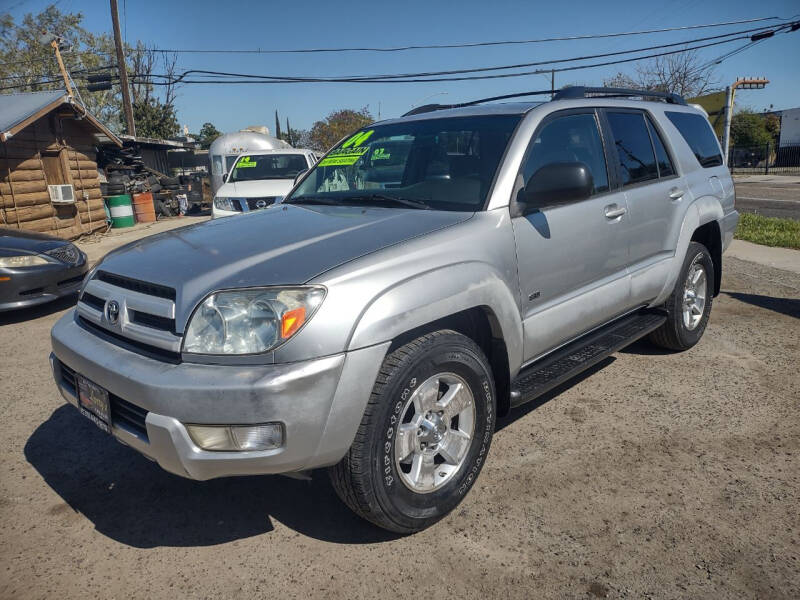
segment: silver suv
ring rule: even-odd
[[[642,336],[672,350],[688,350],[702,337],[721,280],[722,254],[732,239],[737,220],[733,184],[706,116],[674,95],[647,94],[649,101],[625,98],[642,92],[568,87],[549,102],[429,107],[398,119],[375,123],[342,141],[299,179],[284,202],[258,212],[154,235],[110,253],[87,276],[76,308],[52,328],[53,373],[63,396],[102,429],[177,475],[200,480],[225,476],[281,473],[299,476],[311,469],[329,466],[333,485],[344,502],[365,519],[395,532],[415,532],[441,519],[464,498],[486,461],[497,417],[545,392]]]

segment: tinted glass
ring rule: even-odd
[[[545,125],[536,135],[523,168],[523,177],[526,184],[535,173],[544,166],[551,163],[572,162],[583,162],[591,171],[594,182],[594,194],[609,190],[608,178],[603,146],[594,114],[575,114],[556,118]]]
[[[710,167],[722,165],[723,163],[718,143],[708,120],[703,115],[679,112],[666,112],[667,117],[679,131],[691,149],[701,166]]]
[[[399,206],[391,198],[423,202],[431,208],[439,210],[472,211],[482,209],[505,149],[519,120],[520,115],[494,115],[490,116],[408,120],[392,124],[369,126],[349,137],[317,163],[309,174],[285,202],[297,201],[344,204],[368,201],[376,205]]]
[[[652,145],[643,114],[634,112],[608,112],[607,116],[610,123],[618,156],[622,185],[628,185],[658,178],[658,171]]]
[[[661,138],[652,123],[650,118],[648,116],[647,123],[655,151],[659,170],[660,177],[667,177],[675,174],[675,170]]]
[[[293,179],[303,170],[308,168],[305,156],[301,154],[251,154],[241,156],[234,166],[229,181],[233,182],[272,179]]]

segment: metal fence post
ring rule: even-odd
[[[766,176],[769,172],[769,143],[768,143],[766,144],[765,145],[765,174]]]

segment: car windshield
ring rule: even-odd
[[[346,204],[363,203],[400,207],[458,211],[473,211],[482,209],[503,154],[520,117],[516,115],[491,115],[476,117],[461,117],[403,121],[392,124],[369,126],[349,137],[317,163],[312,171],[284,202],[291,203]]]
[[[233,182],[269,179],[293,179],[303,170],[308,168],[305,156],[301,154],[250,154],[242,155],[233,168],[229,181]]]

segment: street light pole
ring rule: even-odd
[[[130,89],[128,81],[127,72],[123,48],[121,40],[119,20],[118,13],[117,0],[110,0],[111,13],[118,68],[122,91],[123,107],[127,124],[128,134],[135,137],[136,134],[130,95]]]

